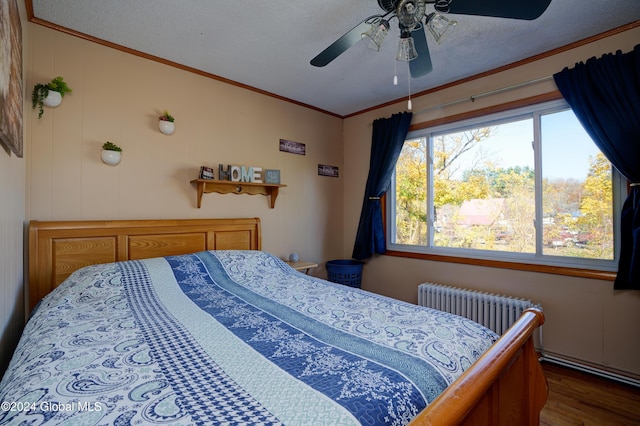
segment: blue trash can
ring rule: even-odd
[[[346,259],[342,260],[332,260],[327,262],[326,266],[328,274],[328,281],[346,285],[352,287],[360,288],[361,284],[362,272],[364,262],[355,260]]]

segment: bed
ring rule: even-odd
[[[55,424],[68,421],[74,424],[369,424],[442,424],[537,425],[546,397],[546,382],[536,356],[531,335],[545,319],[540,311],[531,309],[501,338],[470,320],[333,283],[295,271],[280,259],[262,251],[259,218],[240,219],[58,222],[31,222],[29,229],[29,321],[0,386],[0,424]]]

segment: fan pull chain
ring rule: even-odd
[[[408,67],[407,66],[408,84],[408,89],[409,93],[408,102],[408,110],[410,111],[412,110],[411,91],[411,79],[410,68]]]
[[[394,60],[394,73],[393,82],[394,86],[396,86],[398,85],[397,70],[397,61]]]

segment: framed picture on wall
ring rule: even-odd
[[[23,118],[22,113],[23,107],[22,54],[22,35],[20,18],[16,0],[0,0],[0,56],[2,63],[9,66],[0,67],[0,142],[8,152],[13,152],[18,157],[23,157],[23,142],[22,138]]]
[[[205,166],[201,166],[200,170],[199,179],[206,179],[213,180],[214,178],[214,173],[213,168],[212,168]]]
[[[336,166],[326,165],[322,164],[318,164],[318,175],[322,176],[335,177],[339,177],[339,168]]]
[[[264,182],[270,184],[280,184],[280,170],[270,169],[266,169],[264,172]]]
[[[300,155],[306,155],[306,144],[290,140],[280,139],[279,144],[279,151]]]

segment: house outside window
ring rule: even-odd
[[[396,166],[390,189],[387,194],[387,233],[388,249],[397,252],[409,252],[611,271],[617,269],[618,217],[626,192],[625,180],[611,165],[589,137],[564,101],[555,101],[410,132]]]

